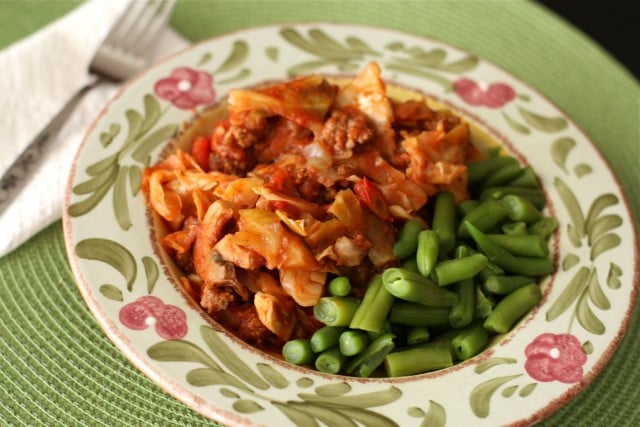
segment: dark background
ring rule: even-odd
[[[579,1],[557,0],[537,0],[542,4],[572,24],[596,42],[613,56],[634,75],[636,79],[640,79],[640,27],[640,14],[637,10],[637,3],[632,0],[628,1],[622,0],[585,0]]]

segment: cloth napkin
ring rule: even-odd
[[[129,0],[89,0],[65,16],[32,35],[0,51],[0,69],[2,73],[0,80],[0,110],[2,114],[0,121],[0,175],[4,173],[29,143],[75,92],[90,80],[87,69],[95,51],[127,4]],[[5,255],[45,227],[60,218],[68,176],[73,159],[86,129],[118,89],[117,84],[100,84],[85,95],[66,124],[49,142],[41,157],[22,179],[20,192],[0,216],[0,257]],[[161,36],[154,50],[154,59],[170,54],[187,46],[187,41],[169,28]]]

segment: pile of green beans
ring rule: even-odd
[[[554,271],[549,249],[549,239],[557,227],[556,219],[543,214],[546,198],[531,167],[522,167],[514,157],[493,155],[484,160],[468,164],[469,189],[472,198],[456,204],[453,193],[440,191],[429,204],[431,228],[424,228],[427,221],[409,220],[400,227],[393,251],[402,264],[387,269],[373,277],[361,299],[352,296],[349,279],[342,276],[333,278],[327,285],[328,292],[314,308],[314,316],[325,325],[308,339],[294,339],[284,344],[282,353],[286,361],[299,365],[315,366],[320,372],[368,377],[373,375],[394,377],[418,374],[448,367],[473,357],[487,348],[494,336],[506,333],[542,299],[540,280]]]

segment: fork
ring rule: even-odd
[[[48,141],[57,133],[86,93],[101,83],[108,82],[118,83],[125,81],[145,68],[149,63],[160,32],[167,27],[169,18],[175,5],[175,0],[130,0],[127,7],[115,23],[95,53],[88,67],[88,72],[91,78],[85,85],[79,88],[61,109],[27,146],[7,170],[0,180],[0,214],[4,211],[18,192],[22,178],[26,176],[47,145]]]

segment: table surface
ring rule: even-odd
[[[442,40],[478,55],[500,66],[534,87],[571,116],[592,140],[615,171],[626,194],[638,228],[640,211],[640,177],[637,166],[640,159],[640,89],[630,61],[625,67],[593,40],[539,4],[521,0],[501,1],[370,1],[248,1],[219,0],[215,2],[180,0],[170,23],[174,28],[193,41],[257,25],[302,21],[329,21],[359,23],[398,29]],[[0,425],[189,425],[216,425],[167,394],[142,374],[116,349],[90,314],[75,284],[65,253],[61,221],[57,221],[0,261],[0,421]],[[625,338],[604,371],[573,400],[540,424],[545,426],[606,425],[625,426],[640,425],[640,339],[640,310],[635,309]],[[75,8],[80,2],[76,0],[38,2],[3,1],[0,11],[0,49]]]

